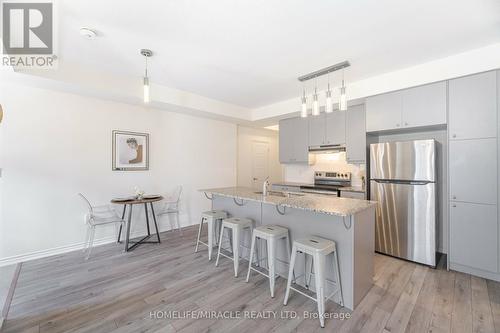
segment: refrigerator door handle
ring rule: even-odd
[[[374,181],[378,183],[385,184],[398,184],[417,185],[426,185],[430,183],[435,183],[431,181],[417,181],[397,180],[391,180],[375,179],[371,179]]]
[[[431,183],[435,183],[434,182],[428,181],[412,181],[408,183],[411,185],[426,185]]]
[[[394,181],[386,180],[377,179],[373,179],[371,180],[377,183],[385,184],[386,183],[390,183]]]

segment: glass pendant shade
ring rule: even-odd
[[[344,111],[348,110],[347,109],[347,105],[346,88],[343,81],[342,83],[342,87],[340,89],[339,108],[339,110]]]
[[[306,118],[308,116],[307,107],[307,101],[305,96],[303,96],[301,100],[301,116],[302,118]]]
[[[303,90],[303,94],[301,100],[301,112],[300,114],[302,118],[306,118],[308,115],[307,104],[307,100],[306,96],[305,87]]]
[[[146,75],[143,80],[143,95],[144,103],[149,103],[150,101],[150,88],[149,79]]]
[[[319,107],[318,96],[315,89],[315,92],[313,96],[313,102],[312,115],[314,116],[318,116],[320,113]]]
[[[326,113],[330,113],[333,112],[333,106],[332,102],[331,91],[328,89],[326,93],[326,100],[325,111]]]

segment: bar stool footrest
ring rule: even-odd
[[[269,278],[269,273],[267,269],[260,266],[255,266],[257,265],[252,264],[250,268],[252,270],[268,278]],[[274,278],[276,279],[281,276],[279,274],[275,274],[275,276]]]
[[[234,260],[234,256],[233,253],[227,250],[221,248],[220,253],[220,255],[229,259]]]
[[[207,247],[208,247],[210,246],[206,243],[200,240],[199,242],[198,240],[198,243],[203,245]]]
[[[294,283],[292,283],[290,287],[290,289],[295,291],[311,299],[316,302],[317,301],[316,294],[315,292],[308,289],[298,284]]]
[[[333,298],[332,297],[340,292],[340,288],[339,290],[338,288],[329,295],[325,298],[325,300],[329,300]],[[342,306],[344,305],[342,304],[341,304]]]

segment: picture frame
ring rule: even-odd
[[[116,130],[112,130],[112,171],[142,171],[149,170],[149,134],[145,133]]]

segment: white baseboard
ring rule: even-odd
[[[466,266],[450,262],[450,270],[458,271],[464,273],[465,273],[476,276],[495,281],[500,282],[500,274],[486,271]]]
[[[9,257],[1,258],[0,261],[0,267],[8,265],[15,264],[28,261],[46,257],[65,253],[83,249],[85,242],[78,242],[80,243],[71,244],[33,252],[23,254]],[[94,246],[97,246],[111,243],[116,242],[115,236],[108,236],[94,241]],[[142,230],[131,233],[130,238],[134,238],[138,237],[145,236],[147,233],[146,229]],[[163,232],[171,230],[170,226],[165,226],[159,225],[160,232]]]

